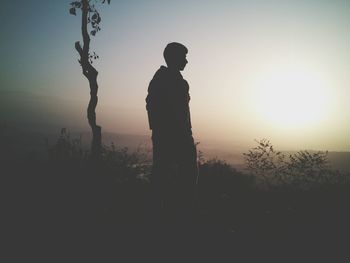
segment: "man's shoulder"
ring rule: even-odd
[[[155,73],[153,77],[153,79],[159,79],[166,78],[168,74],[168,70],[165,66],[161,66]]]
[[[156,93],[160,92],[165,89],[161,87],[167,86],[166,83],[168,78],[167,75],[167,71],[166,73],[167,68],[163,66],[161,66],[155,73],[149,84],[148,88],[148,92]]]

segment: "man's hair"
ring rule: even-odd
[[[188,49],[182,44],[175,42],[174,42],[167,44],[167,45],[164,50],[163,55],[166,62],[167,63],[177,56],[180,56],[188,53]]]

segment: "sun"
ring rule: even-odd
[[[256,97],[255,106],[259,115],[276,126],[287,128],[304,128],[319,123],[327,115],[329,98],[328,93],[327,82],[324,76],[318,72],[311,69],[307,69],[300,67],[280,67],[264,74],[256,85]]]

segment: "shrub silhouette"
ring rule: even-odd
[[[100,160],[92,162],[90,156],[92,153],[88,150],[83,150],[82,137],[75,138],[71,138],[69,131],[65,128],[62,128],[60,135],[55,144],[51,146],[47,144],[48,155],[51,162],[68,165],[68,164],[84,166],[92,166],[90,165],[98,166],[103,171],[97,172],[101,175],[105,175],[108,174],[122,177],[125,179],[132,175],[132,176],[148,180],[151,168],[151,164],[149,152],[146,148],[138,147],[136,151],[130,153],[127,147],[121,148],[117,148],[113,142],[109,145],[102,145]]]
[[[270,141],[264,139],[257,141],[258,145],[247,152],[243,154],[246,162],[248,172],[252,175],[266,187],[281,186],[291,186],[295,188],[306,189],[314,187],[318,187],[325,184],[339,184],[344,182],[345,176],[338,171],[333,169],[329,163],[328,156],[328,152],[319,151],[315,152],[311,152],[306,150],[295,153],[288,156],[279,151],[276,151]]]
[[[69,132],[66,128],[62,128],[60,134],[60,135],[55,144],[51,146],[47,145],[48,155],[50,160],[63,161],[81,161],[85,159],[88,153],[88,151],[84,151],[82,147],[82,140],[81,136],[78,138],[72,139]]]
[[[201,190],[206,193],[207,196],[215,194],[218,197],[222,197],[229,196],[238,191],[240,192],[248,189],[253,186],[254,182],[254,178],[236,170],[236,169],[224,161],[216,158],[210,159],[199,164],[199,172],[200,176],[199,183]]]

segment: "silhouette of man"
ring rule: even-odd
[[[148,114],[149,125],[152,132],[153,154],[153,167],[152,184],[158,200],[167,211],[171,210],[172,216],[188,217],[191,212],[194,199],[194,193],[197,175],[197,161],[196,149],[192,135],[189,104],[190,99],[189,92],[189,86],[186,80],[182,76],[180,72],[184,69],[187,63],[186,55],[188,51],[186,47],[179,43],[174,42],[168,44],[164,50],[163,54],[167,67],[162,66],[158,69],[150,83],[148,89],[148,94],[146,100],[146,107]]]

